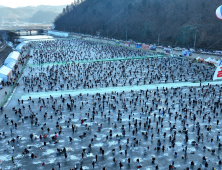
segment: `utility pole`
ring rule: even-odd
[[[159,35],[161,34],[158,34],[158,47],[159,45]]]
[[[127,40],[127,29],[126,31],[126,42]]]
[[[195,51],[196,39],[196,35],[195,33],[194,45],[194,49]]]
[[[107,40],[108,38],[108,28],[107,30]]]

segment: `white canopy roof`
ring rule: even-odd
[[[208,61],[206,62],[211,61],[212,61],[211,57],[208,58],[204,61]]]
[[[21,50],[23,47],[24,46],[25,46],[30,42],[28,41],[24,41],[20,43],[16,48],[17,51],[21,52]]]
[[[13,70],[3,65],[0,69],[0,74],[7,75],[8,76],[11,72]]]
[[[10,53],[8,57],[10,56],[10,58],[17,60],[19,59],[20,53],[16,51],[14,51]]]
[[[219,62],[214,58],[211,60],[214,62]]]
[[[14,65],[15,67],[16,61],[14,60],[12,61],[11,61],[5,66],[7,67],[14,70]]]
[[[20,54],[20,53],[16,51],[12,51],[14,52],[11,52],[5,60],[4,63],[4,65],[7,65],[9,62],[14,61],[18,61]]]

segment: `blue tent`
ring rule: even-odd
[[[142,44],[141,43],[137,43],[136,45],[135,43],[135,48],[137,48],[141,49],[142,48]]]

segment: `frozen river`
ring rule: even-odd
[[[221,113],[221,81],[211,82],[210,78],[214,70],[210,68],[183,62],[175,58],[154,57],[133,60],[128,57],[124,60],[76,64],[81,59],[87,58],[94,59],[108,59],[112,54],[119,58],[127,54],[143,55],[134,51],[130,52],[123,49],[117,49],[118,53],[111,47],[103,47],[91,45],[90,47],[82,45],[80,53],[74,49],[62,47],[55,51],[47,49],[36,51],[32,49],[30,62],[19,82],[20,84],[15,91],[11,99],[4,108],[0,117],[1,148],[0,165],[4,169],[54,169],[70,169],[94,169],[105,169],[109,170],[118,169],[131,169],[150,170],[183,169],[211,168],[221,169],[220,160],[221,151],[220,147]],[[49,62],[42,60],[36,67],[33,62],[44,57],[50,59],[54,58]],[[48,64],[56,60],[64,60],[71,63],[66,63],[56,66],[58,64]],[[66,151],[60,153],[59,150],[65,147]],[[29,153],[25,154],[23,149],[27,149]],[[39,43],[35,43],[35,48],[39,47]],[[189,77],[185,82],[184,75]],[[30,158],[32,152],[35,158]],[[12,155],[15,160],[12,164]],[[33,135],[32,140],[29,134]],[[200,87],[200,77],[202,82]],[[206,160],[202,160],[205,155]],[[193,160],[194,165],[190,165]],[[1,136],[4,131],[5,135]],[[46,45],[50,45],[49,41]]]

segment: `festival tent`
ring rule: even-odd
[[[0,78],[2,78],[4,82],[7,82],[10,78],[10,74],[11,76],[12,69],[9,68],[3,65],[0,69]]]
[[[10,62],[6,65],[5,66],[13,70],[15,69],[15,66],[17,62],[16,61],[12,61]]]
[[[212,62],[218,63],[219,62],[221,61],[217,61],[214,57],[212,60]]]
[[[12,51],[14,52],[11,52],[5,60],[4,63],[4,65],[6,65],[12,61],[16,61],[17,62],[20,56],[20,53],[16,51]]]
[[[215,65],[217,67],[220,62],[220,61],[215,60],[217,59],[213,59],[209,57],[209,59],[208,57],[205,61],[209,63],[211,63]]]
[[[16,48],[17,51],[21,53],[23,51],[21,51],[24,46],[26,47],[29,43],[30,45],[30,42],[28,41],[24,41],[20,43]]]
[[[207,61],[205,62],[209,62],[212,61],[211,57],[208,58],[204,60]]]
[[[125,42],[125,46],[131,47],[130,46],[130,42]]]
[[[142,44],[142,49],[147,50],[149,50],[149,45],[147,44]]]
[[[116,44],[120,44],[120,41],[118,40],[115,41]]]
[[[199,61],[204,62],[204,59],[203,58],[197,57],[196,60]]]
[[[213,59],[209,62],[215,65],[217,67],[220,62],[220,61],[215,60],[217,59]]]
[[[136,43],[135,46],[135,48],[141,49],[142,48],[142,44],[140,43]]]
[[[28,44],[26,42],[21,42],[16,48],[17,51],[21,53],[22,51],[20,50],[24,47],[22,46],[25,46]]]

